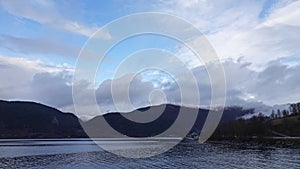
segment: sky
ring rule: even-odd
[[[110,1],[74,0],[58,1],[45,0],[11,1],[0,0],[0,100],[23,100],[39,102],[59,109],[63,111],[75,112],[72,97],[72,80],[76,65],[77,58],[80,51],[87,41],[97,30],[119,18],[128,15],[144,12],[158,12],[177,16],[191,23],[203,33],[213,47],[224,68],[227,85],[226,106],[237,105],[247,107],[263,107],[300,101],[300,39],[300,1],[284,0],[255,0],[251,1],[225,0],[211,0],[143,1],[128,1],[114,0]],[[201,97],[198,106],[207,107],[211,101],[211,83],[218,83],[210,81],[203,64],[192,52],[177,41],[171,38],[148,34],[147,35],[131,37],[114,47],[105,57],[99,68],[94,82],[88,82],[81,85],[82,91],[95,90],[97,101],[101,108],[102,113],[115,111],[114,102],[110,91],[112,83],[116,83],[119,87],[117,92],[124,93],[127,89],[121,86],[130,79],[128,74],[114,79],[114,71],[123,60],[136,51],[152,48],[159,48],[170,52],[177,56],[195,76]],[[191,79],[180,77],[180,73],[173,76],[165,72],[153,69],[149,69],[135,75],[130,84],[129,96],[134,107],[141,107],[154,103],[158,104],[167,102],[176,104],[180,103],[180,93],[176,79],[182,78],[186,84],[192,83]],[[99,114],[99,112],[91,112],[87,103],[80,106],[88,113],[79,115],[82,119],[87,119]],[[158,62],[168,62],[164,56],[160,58],[148,56],[139,56]],[[109,39],[114,38],[108,30],[100,35],[102,39]],[[165,97],[152,95],[157,90],[163,91]]]

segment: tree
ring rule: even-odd
[[[277,114],[278,118],[282,117],[282,114],[279,108],[277,111]]]
[[[300,114],[300,103],[295,103],[297,104],[291,104],[290,109],[291,109],[291,113],[294,114]]]
[[[287,110],[283,110],[282,114],[283,116],[284,117],[289,116],[289,111]]]
[[[276,115],[274,110],[272,110],[271,116],[270,114],[271,119],[276,119]]]
[[[296,106],[297,113],[295,114],[300,114],[300,103],[297,103]]]

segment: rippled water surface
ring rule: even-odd
[[[192,142],[182,143],[167,152],[157,156],[143,159],[131,159],[118,156],[105,151],[88,139],[59,139],[27,140],[0,140],[0,168],[250,168],[300,168],[300,149],[294,148],[280,148],[272,146],[253,144],[240,144],[224,142],[200,144],[196,142]],[[138,142],[130,140],[105,139],[107,140],[97,140],[103,144],[108,145],[115,149],[127,152],[137,151],[141,152],[149,148],[161,145],[161,140],[146,140],[142,142]],[[168,140],[162,141],[167,142]]]

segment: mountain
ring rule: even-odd
[[[102,116],[98,116],[88,121],[84,124],[85,128],[92,137],[114,137],[118,134],[109,132],[108,126],[104,125],[104,120],[113,128],[120,133],[132,137],[149,137],[154,136],[161,133],[169,128],[173,124],[177,117],[180,110],[181,112],[186,114],[197,111],[197,116],[196,121],[191,130],[189,134],[195,133],[199,134],[203,126],[208,114],[209,110],[205,109],[190,108],[186,107],[181,107],[176,105],[166,104],[167,105],[162,105],[142,108],[128,113],[109,113]],[[249,109],[245,110],[240,107],[228,107],[224,110],[221,122],[224,122],[234,120],[246,114],[254,113],[254,109]],[[163,111],[160,116],[156,119],[148,123],[135,123],[126,119],[132,119],[150,108],[154,111],[143,114],[143,119],[148,119],[156,115],[152,114]],[[171,134],[173,136],[178,136],[182,131],[180,127],[177,127],[177,131]],[[187,123],[191,123],[187,120],[188,121],[181,121],[178,126],[183,126]]]
[[[73,114],[69,113],[64,113],[56,109],[40,104],[32,102],[28,102],[12,101],[11,102],[5,101],[0,101],[0,116],[1,114],[0,123],[0,137],[3,138],[54,138],[77,137],[81,137],[85,135],[81,127],[79,119]]]
[[[177,118],[179,111],[187,114],[190,112],[197,112],[197,116],[196,121],[190,133],[198,133],[200,132],[208,114],[208,109],[200,109],[184,107],[169,104],[142,108],[128,113],[109,113],[102,116],[98,116],[86,122],[83,122],[71,113],[64,113],[54,108],[37,103],[32,102],[10,101],[0,101],[0,113],[1,117],[0,122],[0,138],[56,138],[79,137],[87,137],[80,124],[81,122],[85,129],[89,131],[90,136],[97,137],[113,137],[117,135],[108,131],[110,130],[103,125],[105,120],[116,130],[125,135],[133,137],[147,137],[156,135],[161,133],[170,127]],[[252,109],[245,110],[240,107],[229,107],[224,110],[221,122],[233,120],[246,114],[253,113]],[[133,121],[129,121],[125,118],[133,119],[137,116],[142,117],[145,121],[153,116],[158,117],[149,123],[134,123]],[[178,125],[182,126],[191,121],[183,121]],[[181,128],[179,127],[177,132],[181,132]],[[146,112],[151,108],[152,112]],[[163,109],[163,114],[159,114]],[[175,132],[173,136],[177,134]]]

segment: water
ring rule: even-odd
[[[167,152],[157,156],[143,159],[131,159],[118,156],[105,151],[88,139],[47,139],[33,140],[29,139],[13,140],[0,140],[0,168],[91,168],[250,168],[300,168],[300,149],[294,148],[281,148],[272,146],[257,144],[239,144],[227,142],[210,143],[200,144],[196,142],[190,142],[182,143]],[[153,145],[160,145],[161,140],[146,140],[142,142],[137,142],[133,140],[102,139],[97,141],[119,150],[130,151],[142,151],[148,148],[153,148]]]

